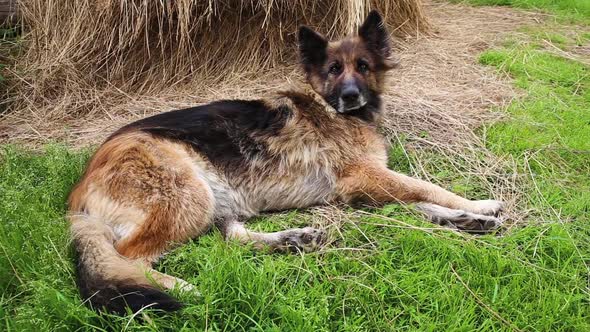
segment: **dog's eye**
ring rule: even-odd
[[[331,64],[329,68],[329,73],[336,75],[340,74],[342,70],[342,67],[340,63],[336,62],[332,64]]]
[[[357,68],[359,72],[364,73],[368,71],[369,70],[369,66],[367,62],[363,60],[359,60],[357,64]]]

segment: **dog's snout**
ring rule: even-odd
[[[346,102],[354,102],[358,100],[360,93],[359,89],[358,88],[355,84],[347,84],[343,89],[341,94],[341,98]]]

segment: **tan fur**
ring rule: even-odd
[[[384,165],[374,162],[370,161],[360,161],[345,170],[340,182],[340,192],[343,197],[350,197],[359,198],[369,202],[380,204],[391,202],[432,202],[455,209],[462,208],[467,208],[471,205],[470,201],[451,193],[437,186],[422,180],[412,178],[387,169]]]

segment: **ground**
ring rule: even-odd
[[[65,215],[65,197],[82,172],[87,159],[98,142],[124,123],[156,112],[228,96],[247,97],[263,92],[265,83],[279,84],[277,77],[298,77],[294,66],[255,80],[239,76],[220,89],[203,88],[201,83],[143,98],[130,96],[127,103],[103,106],[84,120],[55,117],[52,122],[17,113],[0,121],[2,148],[0,156],[0,325],[7,330],[305,330],[517,330],[584,331],[590,329],[590,155],[590,12],[583,1],[516,0],[512,1],[472,0],[477,4],[504,4],[516,7],[481,7],[443,2],[426,3],[437,35],[417,36],[396,42],[402,68],[392,74],[390,88],[386,95],[387,117],[383,129],[392,142],[390,167],[440,184],[470,198],[494,198],[508,201],[505,226],[498,234],[471,236],[431,225],[409,208],[393,205],[380,209],[320,208],[262,216],[253,221],[253,227],[264,231],[311,225],[328,229],[331,241],[318,254],[279,255],[256,252],[252,248],[224,242],[216,230],[166,255],[157,268],[196,284],[202,296],[175,293],[187,306],[181,313],[161,317],[149,312],[127,317],[99,316],[82,305],[76,289]]]

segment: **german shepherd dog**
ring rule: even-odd
[[[70,194],[68,217],[78,258],[78,281],[82,296],[95,308],[119,314],[148,307],[165,310],[177,310],[182,305],[160,288],[192,289],[191,285],[182,280],[153,270],[151,265],[170,247],[201,235],[216,225],[225,238],[277,250],[311,251],[321,245],[325,237],[321,230],[309,227],[269,233],[254,232],[247,229],[244,222],[263,211],[273,211],[339,202],[346,203],[360,202],[375,205],[397,202],[418,203],[417,207],[435,222],[473,231],[494,229],[501,223],[496,217],[502,207],[502,202],[491,200],[472,201],[458,196],[436,185],[391,171],[386,167],[387,153],[386,143],[376,129],[382,112],[381,96],[386,72],[394,67],[388,34],[378,13],[373,10],[354,35],[332,43],[308,27],[301,27],[298,34],[301,63],[309,86],[277,93],[273,99],[251,100],[224,100],[197,107],[163,113],[134,122],[113,133],[93,155],[82,178]]]

